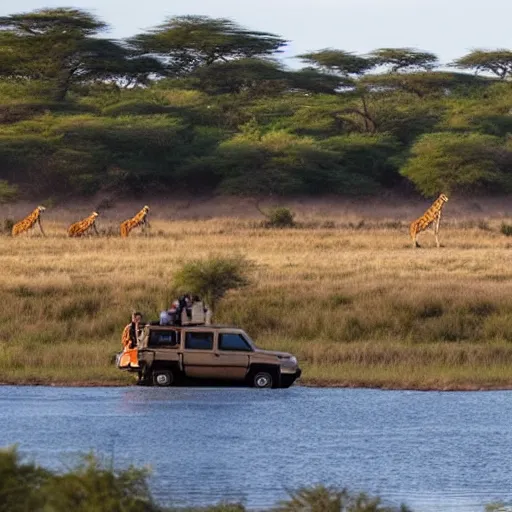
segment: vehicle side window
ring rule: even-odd
[[[240,334],[234,333],[224,333],[220,334],[219,343],[219,349],[229,351],[244,351],[248,352],[253,350],[246,341]]]
[[[177,348],[179,341],[179,336],[176,331],[168,330],[151,330],[148,342],[148,347],[158,347]]]
[[[214,336],[212,332],[187,332],[185,340],[185,348],[193,350],[213,350],[213,340]]]

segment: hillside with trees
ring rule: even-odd
[[[277,35],[242,27],[230,20],[195,16],[174,17],[147,31],[119,41],[106,37],[106,24],[88,12],[75,9],[46,9],[0,17],[0,201],[19,196],[81,196],[113,191],[123,194],[171,190],[202,194],[207,193],[284,196],[302,194],[368,195],[397,186],[429,196],[439,193],[512,193],[512,49],[474,50],[451,63],[440,63],[435,54],[410,48],[381,48],[363,56],[328,47],[297,56],[304,67],[297,69],[286,68],[278,58],[289,42]]]

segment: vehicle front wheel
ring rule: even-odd
[[[153,372],[153,385],[161,387],[167,387],[173,385],[174,381],[174,376],[171,370],[157,370]]]
[[[254,387],[259,388],[271,388],[273,384],[273,380],[272,375],[268,372],[262,371],[254,374],[252,381]]]

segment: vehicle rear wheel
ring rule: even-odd
[[[252,381],[254,387],[259,388],[271,388],[273,384],[273,378],[271,373],[265,371],[261,371],[254,374]]]
[[[155,370],[152,375],[153,377],[153,385],[161,387],[167,387],[173,385],[174,381],[174,376],[171,370]]]

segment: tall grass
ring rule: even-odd
[[[405,226],[391,219],[374,224],[355,222],[350,227],[342,218],[323,228],[325,219],[310,219],[297,229],[267,230],[250,222],[233,219],[194,221],[152,221],[152,234],[123,240],[116,236],[73,240],[63,236],[66,225],[46,219],[45,228],[50,236],[2,237],[0,248],[1,277],[0,284],[0,382],[45,382],[120,383],[131,382],[131,378],[112,368],[111,355],[120,349],[120,333],[132,309],[143,310],[147,320],[158,318],[158,313],[173,297],[173,276],[182,263],[214,254],[229,256],[241,253],[256,264],[252,287],[229,293],[218,306],[216,321],[240,325],[264,348],[288,350],[298,355],[304,371],[303,383],[316,384],[455,389],[470,388],[512,387],[512,268],[509,263],[510,244],[493,223],[445,224],[440,234],[445,247],[438,250],[427,236],[423,240],[424,250],[411,250]],[[100,229],[112,228],[104,219]]]

